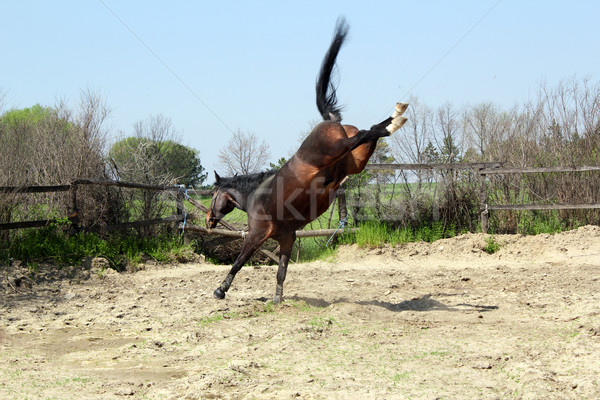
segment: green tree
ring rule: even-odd
[[[429,141],[428,144],[421,155],[421,159],[420,162],[427,163],[434,163],[439,162],[440,156],[438,152],[435,147],[431,141]]]
[[[284,157],[279,158],[276,163],[271,162],[269,166],[269,169],[280,169],[288,160]]]
[[[1,123],[11,127],[16,127],[19,125],[33,125],[41,123],[46,118],[56,115],[56,110],[52,108],[41,106],[39,103],[31,107],[22,109],[16,109],[8,111],[0,117],[0,121]]]
[[[164,141],[155,141],[147,138],[135,137],[128,137],[117,142],[110,148],[109,155],[114,162],[120,178],[126,180],[142,180],[147,181],[146,177],[166,177],[186,186],[201,186],[208,176],[201,162],[198,151],[170,140]]]
[[[179,183],[188,186],[201,186],[207,177],[207,173],[201,163],[199,152],[195,149],[188,147],[172,141],[167,141],[161,148],[162,156],[165,162],[166,169],[177,179]]]
[[[454,139],[450,136],[443,137],[443,145],[441,149],[441,158],[442,162],[452,163],[457,162],[461,162],[462,158],[460,154],[460,149],[455,143]]]

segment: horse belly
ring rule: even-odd
[[[298,193],[296,197],[291,196],[278,205],[280,208],[279,212],[285,220],[295,220],[299,222],[308,223],[314,220],[326,211],[335,199],[335,190],[330,189],[310,191],[310,189],[302,193]]]

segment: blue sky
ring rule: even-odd
[[[513,0],[449,1],[270,1],[174,1],[58,0],[54,1],[4,1],[0,3],[0,88],[5,94],[5,108],[25,108],[37,103],[52,106],[60,98],[75,107],[82,89],[97,91],[112,110],[108,125],[113,136],[131,133],[133,123],[157,114],[170,118],[183,143],[199,150],[206,169],[214,169],[218,151],[238,128],[255,134],[269,143],[273,159],[288,155],[298,144],[297,137],[319,116],[315,105],[314,82],[338,15],[345,15],[350,25],[349,39],[338,57],[340,80],[338,97],[345,106],[344,122],[365,128],[382,119],[395,103],[413,95],[434,108],[448,101],[458,106],[489,101],[506,108],[532,97],[541,79],[551,84],[576,75],[597,81],[600,62],[600,1],[519,1]]]

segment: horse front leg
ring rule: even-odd
[[[229,273],[219,287],[213,293],[217,299],[224,299],[227,291],[228,291],[236,275],[241,269],[245,263],[266,240],[267,236],[263,234],[254,234],[250,232],[243,242],[241,251],[234,263]]]
[[[279,240],[280,249],[279,266],[278,265],[277,279],[276,292],[272,302],[275,304],[279,304],[283,299],[283,285],[286,278],[287,270],[288,265],[292,250],[293,244],[295,242],[296,236],[295,232],[283,239]]]

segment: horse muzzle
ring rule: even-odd
[[[212,229],[216,227],[219,220],[220,219],[215,218],[210,215],[207,215],[206,220],[206,226],[208,229]]]

